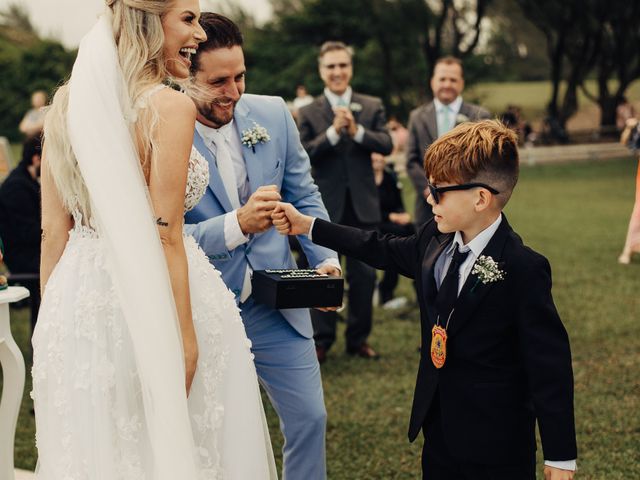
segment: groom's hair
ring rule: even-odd
[[[498,120],[484,120],[476,122],[466,121],[440,137],[427,149],[424,160],[424,167],[426,175],[434,184],[441,183],[461,184],[475,182],[485,183],[499,191],[495,196],[502,206],[506,205],[517,182],[519,173],[518,135]]]
[[[196,54],[192,58],[191,73],[194,74],[199,70],[199,55],[204,52],[222,48],[231,48],[235,46],[243,47],[243,37],[237,25],[230,19],[222,15],[210,12],[204,12],[201,16],[199,22],[207,36],[207,40],[199,44]]]

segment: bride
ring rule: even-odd
[[[82,42],[70,81],[58,90],[46,119],[42,182],[43,231],[41,277],[43,300],[34,336],[33,395],[36,414],[36,438],[39,457],[36,477],[43,480],[190,479],[267,479],[277,477],[250,347],[233,297],[192,237],[182,237],[182,214],[197,204],[208,185],[207,162],[191,147],[196,111],[191,99],[161,84],[167,77],[179,82],[188,78],[191,54],[206,37],[199,24],[199,0],[107,0],[108,8]]]

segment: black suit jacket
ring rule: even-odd
[[[426,150],[438,137],[435,105],[432,101],[413,110],[410,115],[408,127],[409,133],[407,144],[407,172],[417,192],[415,212],[415,223],[421,225],[432,217],[431,210],[422,193],[426,187],[427,180],[425,174],[423,164]],[[460,108],[459,115],[465,115],[470,121],[474,121],[490,118],[490,113],[481,107],[470,103],[463,102]]]
[[[310,158],[312,169],[312,175],[321,192],[322,198],[332,221],[340,222],[343,217],[346,191],[349,190],[354,210],[360,222],[367,224],[379,223],[380,219],[378,194],[371,163],[371,153],[376,152],[386,155],[391,153],[393,147],[392,140],[385,126],[386,118],[382,101],[378,98],[353,92],[351,102],[362,107],[359,111],[352,109],[356,122],[364,127],[365,131],[362,143],[358,143],[346,135],[342,135],[338,144],[332,147],[326,135],[326,130],[333,124],[334,114],[331,106],[325,95],[318,96],[314,102],[300,109],[298,119],[301,141]]]
[[[449,451],[460,461],[503,464],[529,460],[535,448],[535,421],[538,420],[545,460],[571,460],[577,458],[573,404],[573,377],[568,336],[556,310],[551,294],[551,274],[548,260],[525,246],[504,218],[483,253],[495,259],[506,273],[504,280],[488,284],[478,283],[475,276],[470,274],[458,298],[448,329],[447,356],[445,365],[438,371],[430,359],[431,330],[436,320],[434,305],[436,290],[434,271],[436,260],[453,238],[453,234],[440,234],[434,221],[429,221],[410,237],[386,236],[316,220],[312,234],[313,241],[359,259],[379,269],[395,268],[403,275],[416,279],[421,318],[422,349],[409,428],[409,439],[413,442],[422,427],[435,395],[439,395],[443,429]]]
[[[30,175],[25,163],[20,163],[5,180],[0,187],[0,234],[5,246],[5,256],[4,260],[10,270],[14,273],[38,273],[40,260],[41,223],[40,202],[40,184]]]

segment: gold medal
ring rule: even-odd
[[[446,360],[446,346],[447,336],[446,329],[438,325],[434,325],[432,329],[431,356],[432,361],[435,367],[438,369],[442,368]]]

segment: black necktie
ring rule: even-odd
[[[440,323],[445,325],[453,308],[458,295],[459,279],[459,271],[460,265],[464,262],[470,251],[460,252],[457,243],[455,243],[453,256],[449,266],[447,272],[437,293],[435,301],[436,309],[440,318]]]

